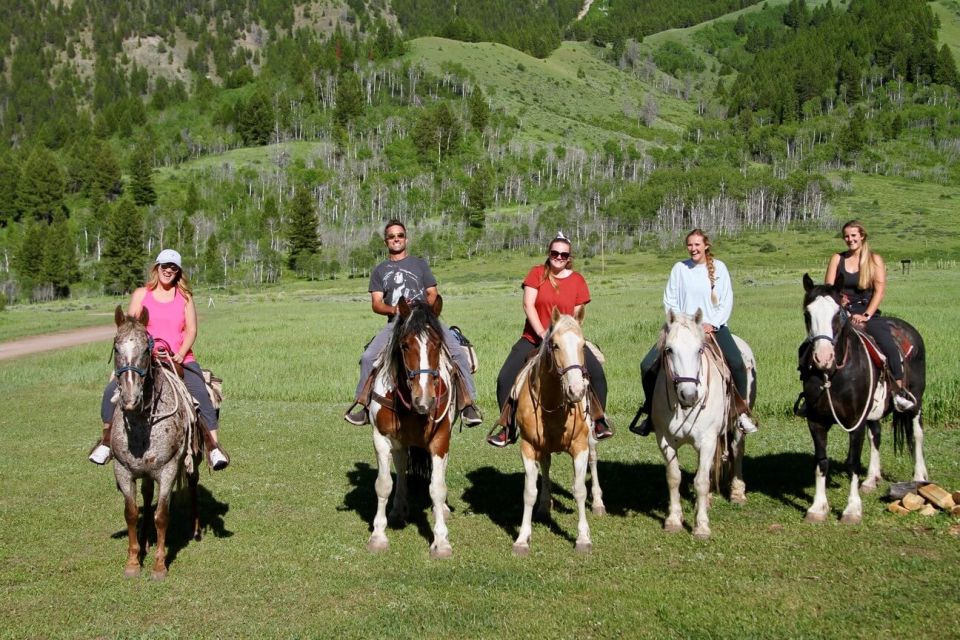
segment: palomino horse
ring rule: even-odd
[[[730,501],[739,504],[746,503],[745,486],[742,475],[742,463],[744,451],[744,434],[737,426],[725,375],[726,367],[720,354],[707,343],[702,323],[702,313],[699,309],[693,317],[670,310],[659,340],[661,362],[654,392],[651,417],[658,444],[665,461],[670,502],[664,528],[667,532],[680,532],[684,526],[680,498],[681,471],[678,459],[678,447],[691,443],[698,453],[699,459],[694,484],[697,496],[694,537],[707,539],[711,534],[708,515],[711,481],[723,460],[727,460],[730,479]],[[756,393],[756,368],[753,353],[744,341],[734,336],[747,368],[750,393],[748,400],[752,406]]]
[[[159,486],[159,494],[154,514],[157,544],[152,577],[159,580],[166,576],[166,537],[169,521],[169,503],[174,484],[183,472],[187,475],[192,502],[193,538],[200,540],[197,492],[199,474],[200,446],[192,399],[182,382],[153,358],[153,341],[146,330],[148,312],[145,307],[138,317],[126,316],[118,305],[115,312],[115,321],[118,328],[114,343],[115,374],[118,385],[111,434],[111,448],[115,461],[114,469],[117,486],[124,496],[128,541],[128,554],[124,574],[130,578],[139,575],[141,550],[137,534],[138,510],[136,495],[136,480],[141,479],[145,519],[152,503],[155,481]]]
[[[444,559],[452,555],[446,523],[449,510],[446,504],[447,492],[445,477],[450,439],[457,408],[456,386],[452,378],[453,364],[444,345],[443,330],[437,317],[442,309],[442,298],[438,295],[432,307],[420,301],[409,304],[403,299],[399,304],[394,331],[378,363],[369,410],[373,425],[373,436],[379,472],[376,480],[377,510],[367,547],[372,553],[388,548],[386,507],[392,488],[390,462],[392,456],[397,472],[397,485],[389,520],[402,523],[408,515],[407,490],[407,469],[410,446],[417,447],[429,452],[432,465],[429,492],[433,503],[434,523],[430,556]]]
[[[530,548],[533,509],[538,497],[537,479],[539,466],[542,477],[538,513],[545,516],[549,513],[551,496],[550,466],[552,453],[566,452],[572,457],[574,465],[573,493],[578,509],[578,536],[574,547],[580,552],[592,551],[590,532],[585,513],[586,488],[585,479],[588,463],[592,477],[591,496],[594,514],[605,513],[597,471],[596,442],[587,403],[590,396],[584,358],[585,342],[581,328],[584,312],[581,306],[576,316],[562,315],[554,307],[550,326],[538,352],[520,374],[515,418],[521,438],[521,452],[525,473],[523,518],[519,534],[513,545],[514,554],[526,555]]]
[[[841,305],[841,288],[828,285],[816,285],[806,273],[803,279],[805,293],[803,305],[807,331],[806,348],[801,361],[803,392],[809,429],[814,442],[816,469],[814,502],[805,514],[807,522],[823,522],[830,510],[826,494],[826,483],[828,472],[827,440],[829,428],[836,423],[849,433],[849,447],[846,463],[851,479],[847,505],[841,517],[842,523],[857,524],[863,519],[859,487],[866,492],[874,491],[881,476],[879,448],[881,432],[879,420],[893,410],[891,386],[868,351],[869,347],[853,327]],[[925,382],[925,350],[922,338],[914,327],[900,319],[885,316],[881,319],[890,324],[892,333],[904,353],[904,371],[907,387],[916,399],[915,409],[908,413],[894,412],[893,419],[895,449],[899,451],[904,441],[913,448],[915,465],[913,479],[918,481],[927,480],[927,471],[922,450],[923,436],[921,408]],[[865,432],[864,424],[870,429],[870,460],[865,481],[858,487],[861,471],[861,456]]]

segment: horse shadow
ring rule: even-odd
[[[168,569],[174,563],[179,552],[193,540],[193,528],[190,496],[188,488],[184,488],[171,494],[170,517],[166,540],[166,561]],[[209,531],[215,538],[226,538],[231,537],[235,534],[226,528],[225,517],[229,510],[229,503],[220,502],[202,483],[198,488],[198,505],[201,535],[206,535]],[[138,538],[141,546],[140,561],[144,562],[150,548],[156,545],[156,531],[152,520],[155,504],[148,506],[141,505]],[[111,535],[111,539],[126,539],[128,531],[124,528]]]

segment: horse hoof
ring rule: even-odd
[[[167,576],[167,570],[165,569],[161,571],[156,571],[156,570],[151,573],[151,579],[155,581],[160,581],[164,580]]]
[[[861,515],[852,514],[848,514],[844,513],[840,520],[841,524],[850,525],[859,525],[862,519]]]
[[[594,505],[592,508],[592,513],[597,516],[602,516],[608,514],[604,505]]]
[[[378,553],[383,552],[387,550],[389,546],[389,542],[385,539],[371,539],[368,543],[366,549],[371,553]]]
[[[743,494],[731,494],[730,499],[731,503],[738,505],[745,505],[747,502],[747,497]]]
[[[683,531],[683,527],[681,523],[667,522],[664,525],[664,531],[667,533],[679,533]]]
[[[826,521],[826,514],[824,513],[815,512],[807,511],[804,520],[809,523],[822,523]]]
[[[514,555],[516,556],[525,557],[529,555],[530,549],[529,544],[514,543],[512,549]]]
[[[584,554],[588,554],[592,552],[592,542],[580,542],[578,541],[575,546],[576,552]]]
[[[865,494],[873,493],[877,487],[876,483],[866,483],[866,482],[860,485],[860,491]]]
[[[697,528],[693,533],[694,537],[699,540],[708,540],[711,536],[711,532],[709,528],[705,528],[701,529]]]
[[[124,577],[129,578],[137,578],[140,574],[140,566],[127,566],[124,570]]]
[[[430,557],[433,559],[447,559],[452,557],[452,547],[448,545],[441,547],[431,547],[430,552]]]

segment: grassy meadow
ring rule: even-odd
[[[661,532],[667,501],[663,462],[653,440],[636,437],[625,429],[640,400],[637,366],[662,322],[660,295],[669,266],[682,250],[579,261],[593,292],[585,331],[607,351],[611,414],[618,434],[601,445],[600,477],[610,515],[590,518],[595,550],[589,557],[575,554],[576,519],[570,462],[556,459],[553,520],[535,525],[530,558],[514,558],[510,550],[521,516],[522,475],[518,449],[495,450],[484,443],[487,426],[455,433],[448,475],[453,560],[429,561],[429,502],[424,484],[415,481],[410,525],[389,532],[391,547],[384,555],[369,555],[364,548],[375,507],[375,463],[369,428],[354,428],[340,419],[355,387],[359,351],[381,322],[370,313],[365,280],[346,280],[230,295],[200,292],[200,361],[226,379],[222,438],[234,460],[228,471],[201,476],[205,540],[187,540],[185,495],[176,500],[168,580],[124,579],[125,527],[111,469],[96,468],[84,459],[98,431],[98,402],[109,368],[105,342],[0,363],[0,430],[0,637],[494,637],[955,637],[960,607],[960,543],[951,517],[891,516],[879,495],[865,496],[864,523],[850,528],[837,522],[848,488],[841,467],[847,439],[835,429],[829,444],[834,473],[828,489],[834,518],[819,527],[802,522],[813,495],[812,445],[804,422],[789,413],[796,394],[795,347],[803,334],[800,277],[808,269],[820,278],[832,230],[719,239],[716,250],[731,268],[738,301],[731,327],[751,343],[759,359],[759,433],[748,439],[745,469],[749,504],[739,508],[718,497],[711,510],[712,540]],[[887,310],[913,320],[926,339],[929,354],[926,453],[932,479],[953,490],[960,489],[959,366],[957,362],[960,277],[956,264],[918,257],[910,274],[891,268]],[[522,326],[518,282],[535,258],[509,255],[438,268],[446,322],[460,325],[478,346],[480,405],[493,420],[495,373]],[[886,479],[910,480],[911,459],[894,457],[889,426],[882,446]],[[3,314],[2,339],[22,333],[42,310],[12,307]],[[878,221],[874,244],[892,263],[900,240]],[[692,519],[692,450],[683,449],[685,516]],[[108,313],[117,300],[99,299],[87,313]],[[786,240],[773,253],[757,249],[779,237]],[[62,315],[68,324],[82,313],[76,309]]]

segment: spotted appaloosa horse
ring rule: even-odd
[[[711,535],[708,516],[711,482],[718,464],[724,459],[730,461],[730,501],[741,504],[746,502],[745,487],[742,474],[742,463],[744,452],[744,434],[737,426],[724,373],[726,367],[718,350],[708,346],[702,324],[702,314],[699,309],[693,317],[670,310],[659,340],[661,360],[652,403],[651,418],[658,444],[665,461],[670,502],[664,528],[668,532],[682,532],[683,517],[680,502],[681,471],[678,459],[678,447],[690,443],[698,452],[699,461],[694,481],[697,496],[694,536],[705,540]],[[752,406],[756,393],[756,366],[752,351],[743,340],[734,336],[747,368],[750,391],[748,401]]]
[[[824,522],[830,510],[826,495],[826,484],[828,472],[827,437],[831,425],[838,424],[849,433],[849,446],[846,464],[851,477],[848,501],[841,518],[842,523],[857,524],[862,520],[862,505],[858,489],[868,492],[875,490],[881,475],[879,448],[881,433],[879,420],[893,411],[895,451],[905,442],[911,447],[915,462],[913,480],[927,480],[927,471],[923,455],[922,398],[925,386],[925,348],[922,338],[915,328],[901,319],[883,316],[904,353],[904,377],[907,387],[916,399],[916,407],[908,413],[895,412],[890,385],[882,369],[868,351],[869,347],[855,329],[841,305],[841,288],[829,285],[816,285],[806,273],[803,278],[805,292],[803,304],[807,333],[801,364],[801,373],[808,425],[814,443],[816,468],[814,502],[805,514],[808,522]],[[865,432],[864,426],[869,428],[870,460],[864,483],[858,485],[862,471],[861,456]]]
[[[199,476],[198,464],[202,457],[200,440],[191,397],[183,383],[153,358],[153,341],[146,330],[148,312],[145,307],[138,317],[126,316],[118,305],[115,311],[115,322],[118,328],[114,343],[115,375],[118,383],[117,402],[111,429],[111,450],[115,459],[114,469],[117,486],[124,496],[128,541],[128,551],[124,574],[130,578],[139,575],[141,549],[137,535],[138,511],[136,496],[136,481],[140,478],[145,518],[151,507],[155,482],[160,486],[154,514],[157,542],[152,577],[159,580],[166,576],[166,536],[169,520],[170,497],[175,482],[182,472],[187,476],[192,501],[193,537],[200,539],[197,487]]]
[[[429,491],[433,503],[434,523],[430,557],[445,558],[452,555],[446,522],[449,512],[446,502],[447,492],[445,477],[452,426],[456,418],[457,401],[452,362],[444,344],[442,327],[438,321],[443,299],[438,295],[432,307],[419,301],[409,304],[404,300],[400,301],[394,331],[379,361],[369,411],[373,424],[373,437],[379,472],[376,480],[377,510],[367,548],[375,552],[389,547],[385,531],[388,520],[386,510],[393,483],[390,471],[391,456],[397,469],[396,491],[390,516],[391,521],[403,522],[407,516],[407,470],[410,446],[426,449],[432,462]]]
[[[591,496],[594,514],[605,514],[596,466],[596,442],[587,404],[589,384],[585,374],[584,355],[585,342],[581,328],[584,312],[581,306],[576,316],[562,315],[554,308],[551,319],[551,324],[538,352],[521,373],[515,418],[521,438],[520,449],[525,472],[523,517],[519,533],[512,550],[520,556],[529,553],[532,530],[532,512],[538,496],[537,479],[539,466],[543,481],[539,496],[538,512],[543,515],[549,514],[551,497],[550,465],[552,453],[567,452],[574,461],[573,493],[578,509],[578,534],[575,547],[578,552],[592,551],[590,532],[585,513],[586,489],[585,479],[588,463],[592,474]]]

